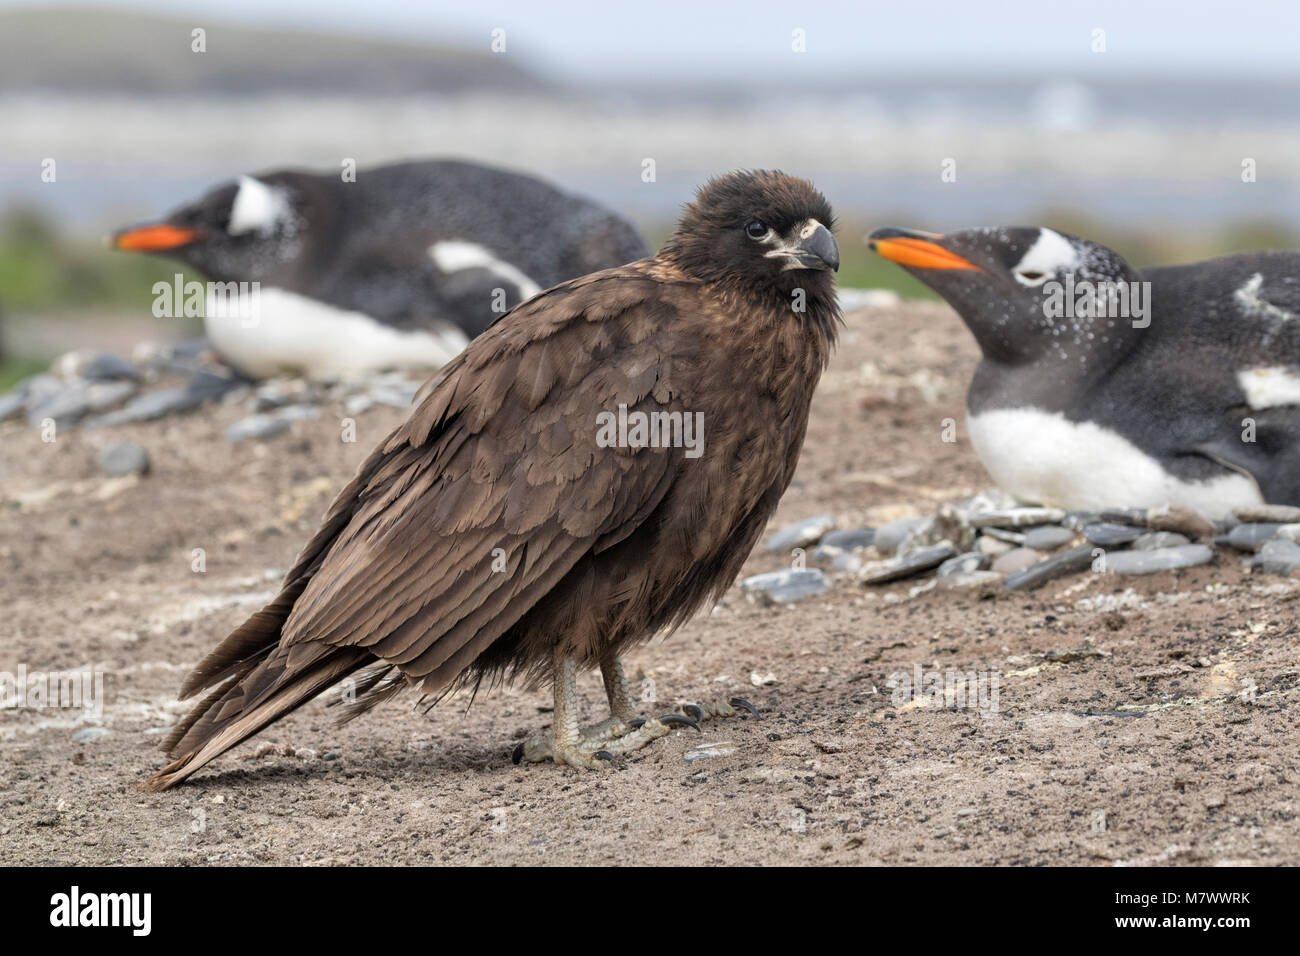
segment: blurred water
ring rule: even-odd
[[[1062,82],[961,96],[935,91],[904,101],[879,90],[814,99],[770,98],[754,102],[675,100],[648,107],[643,101],[538,99],[505,96],[407,97],[372,100],[341,98],[174,99],[104,98],[98,101],[46,95],[0,96],[0,209],[26,204],[46,211],[72,229],[89,234],[162,212],[237,173],[287,166],[332,170],[347,156],[364,166],[415,156],[460,156],[532,171],[652,225],[670,221],[697,185],[712,174],[738,167],[780,167],[816,180],[843,218],[870,222],[891,221],[942,228],[981,223],[1027,221],[1047,210],[1076,211],[1123,226],[1204,227],[1231,220],[1269,219],[1300,226],[1300,125],[1279,124],[1268,100],[1222,118],[1227,108],[1165,91],[1160,122],[1145,118],[1151,99]],[[40,161],[50,156],[58,162],[57,183],[41,182]],[[1257,182],[1241,181],[1244,159],[1257,165]],[[955,162],[956,181],[940,180],[948,160]],[[654,182],[642,181],[646,159],[654,160]]]

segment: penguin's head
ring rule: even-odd
[[[971,330],[987,358],[1007,362],[1025,361],[1054,350],[1064,355],[1071,343],[1078,345],[1098,339],[1118,341],[1121,329],[1133,324],[1127,312],[1145,301],[1127,298],[1139,276],[1117,253],[1100,244],[1042,227],[985,227],[938,234],[888,227],[875,230],[867,238],[868,245],[881,256],[900,265],[950,303]]]
[[[302,210],[294,190],[278,176],[259,177],[241,176],[236,181],[217,187],[198,200],[174,211],[163,220],[118,230],[110,240],[116,249],[167,255],[193,266],[213,279],[224,281],[254,281],[268,278],[297,256],[303,223]]]

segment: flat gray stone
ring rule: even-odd
[[[1002,528],[1025,528],[1039,525],[1060,523],[1067,513],[1059,509],[1042,507],[1019,507],[1006,509],[996,509],[975,514],[970,516],[969,522],[972,527],[979,528],[997,527]]]
[[[1049,581],[1066,574],[1089,569],[1092,563],[1094,546],[1090,544],[1082,544],[1058,553],[1036,564],[1009,576],[1004,582],[1003,587],[1010,590],[1019,590],[1034,589]]]
[[[1045,525],[1030,529],[1025,532],[1023,543],[1025,547],[1047,552],[1053,551],[1068,544],[1074,540],[1075,533],[1069,529],[1058,525]]]
[[[1300,544],[1290,540],[1277,539],[1265,542],[1257,553],[1250,561],[1251,569],[1266,573],[1287,575],[1300,570]]]
[[[94,381],[103,381],[120,380],[139,381],[141,377],[139,370],[131,363],[114,354],[105,352],[97,354],[82,367],[80,374],[83,378]]]
[[[93,726],[83,728],[74,733],[71,738],[73,742],[83,744],[96,742],[110,734],[109,730],[102,727]]]
[[[957,549],[949,541],[935,546],[915,551],[905,556],[882,562],[874,562],[863,566],[858,578],[866,584],[881,584],[913,576],[932,569],[957,554]]]
[[[735,753],[735,746],[729,741],[719,741],[702,744],[689,750],[684,755],[685,762],[689,764],[705,760],[729,757]]]
[[[1242,551],[1258,551],[1265,542],[1278,536],[1283,524],[1275,522],[1242,523],[1233,528],[1222,539],[1223,543]]]
[[[981,529],[981,535],[997,540],[1016,547],[1023,546],[1026,538],[1026,533],[1014,531],[996,527],[988,527]]]
[[[794,602],[826,592],[829,588],[829,583],[824,573],[819,569],[788,569],[783,571],[771,572],[752,576],[741,581],[742,590],[759,599],[781,604]]]
[[[150,458],[148,452],[141,446],[131,442],[118,442],[104,448],[98,458],[99,468],[110,477],[118,477],[134,474],[146,474],[150,466]]]
[[[835,520],[832,514],[824,514],[808,518],[782,528],[771,536],[764,549],[771,553],[786,553],[794,549],[814,544],[834,528]]]
[[[872,546],[875,540],[876,532],[874,528],[864,527],[865,528],[846,529],[830,531],[821,539],[820,544],[825,547],[837,548],[846,551],[856,550]]]
[[[1107,508],[1100,511],[1100,522],[1122,524],[1142,528],[1146,528],[1148,521],[1148,510],[1141,508]]]
[[[1190,544],[1181,546],[1149,550],[1116,552],[1107,554],[1104,559],[1104,570],[1109,573],[1139,575],[1206,564],[1213,560],[1214,552],[1209,546],[1201,544]]]
[[[1131,525],[1108,522],[1086,525],[1082,530],[1084,537],[1091,543],[1103,548],[1111,548],[1120,547],[1131,543],[1141,536],[1142,531]]]

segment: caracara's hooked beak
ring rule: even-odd
[[[112,247],[120,250],[152,253],[172,250],[189,244],[199,238],[199,230],[174,226],[167,223],[151,223],[138,226],[125,228],[113,234],[109,241]]]
[[[840,261],[838,245],[830,230],[815,219],[810,219],[799,227],[796,233],[767,253],[767,257],[785,257],[790,260],[783,268],[788,269],[799,268],[838,271]]]
[[[944,236],[930,233],[891,227],[885,227],[874,231],[866,237],[868,246],[883,258],[912,269],[941,270],[963,270],[984,271],[978,266],[941,245]]]

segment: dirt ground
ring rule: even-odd
[[[244,412],[224,406],[165,424],[63,434],[48,444],[24,424],[0,425],[0,672],[97,668],[105,674],[102,718],[71,709],[0,709],[0,864],[587,864],[1300,864],[1300,735],[1295,732],[1300,581],[1249,575],[1221,552],[1217,565],[1138,578],[1083,573],[1028,594],[982,596],[934,590],[913,595],[914,581],[870,590],[852,582],[788,608],[760,607],[733,588],[717,608],[629,657],[636,685],[664,702],[741,694],[762,708],[764,721],[736,718],[674,733],[602,772],[510,763],[514,742],[549,725],[549,694],[508,691],[442,704],[424,716],[403,697],[340,729],[316,701],[167,794],[143,794],[136,785],[162,762],[155,744],[184,708],[173,699],[184,671],[269,595],[335,492],[402,413],[380,407],[357,418],[357,443],[343,443],[332,411],[266,444],[228,445],[222,430]],[[840,352],[820,389],[800,470],[772,526],[831,511],[843,527],[882,523],[988,485],[965,436],[961,401],[976,350],[954,314],[940,305],[906,305],[851,314]],[[973,672],[997,683],[996,708],[919,706],[894,695],[890,674]],[[95,468],[97,451],[113,440],[134,440],[151,450],[154,471],[145,479],[107,480]],[[588,674],[580,685],[593,720],[605,716],[599,677]],[[777,569],[787,559],[757,551],[745,573]],[[719,755],[687,762],[688,750],[714,742]],[[959,442],[941,441],[945,418],[959,421]]]

